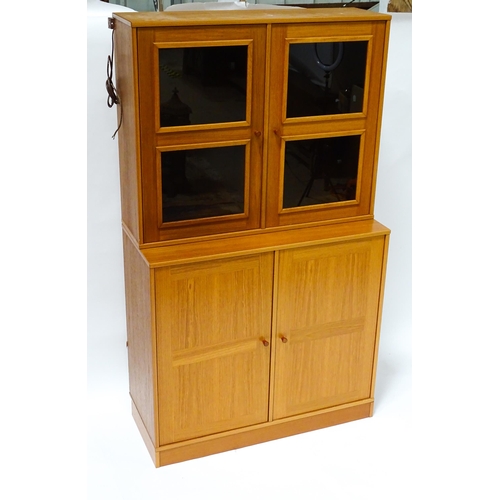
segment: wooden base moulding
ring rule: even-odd
[[[307,415],[302,415],[230,431],[155,448],[134,403],[132,401],[132,415],[156,467],[160,467],[231,450],[295,435],[373,416],[373,400],[367,400],[311,413]]]

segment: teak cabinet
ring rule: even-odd
[[[285,9],[113,14],[117,90],[121,104],[119,139],[131,410],[156,467],[370,416],[373,412],[375,377],[389,230],[372,218],[390,16],[353,9]]]

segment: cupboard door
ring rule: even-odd
[[[156,304],[159,418],[160,444],[166,444],[268,421],[268,411],[273,258],[270,253],[254,256],[181,265],[156,270]]]
[[[337,219],[367,217],[373,213],[373,201],[383,88],[383,71],[386,55],[387,27],[385,22],[371,23],[327,23],[320,25],[292,25],[272,26],[270,109],[267,185],[266,226],[281,226]]]
[[[199,27],[158,28],[139,31],[138,39],[139,98],[143,219],[144,243],[238,231],[259,228],[260,220],[263,150],[264,105],[266,30],[264,26],[223,26],[209,30]]]
[[[372,239],[289,250],[279,252],[278,288],[276,335],[276,351],[274,405],[274,419],[290,416],[369,398],[371,389],[376,337],[379,300],[383,265],[384,236]]]

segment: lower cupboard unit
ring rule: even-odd
[[[371,416],[373,411],[376,364],[389,230],[374,220],[369,220],[230,237],[140,249],[124,231],[124,244],[130,385],[133,415],[156,466],[161,466]]]

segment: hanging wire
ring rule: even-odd
[[[317,65],[326,72],[330,72],[338,67],[342,60],[343,55],[344,43],[340,42],[338,45],[338,51],[336,59],[330,64],[325,64],[321,59],[318,52],[318,44],[316,43],[314,44]],[[333,42],[332,47],[336,46]]]
[[[116,135],[122,124],[123,116],[123,107],[119,104],[121,104],[118,94],[113,82],[113,75],[114,53],[114,35],[115,31],[113,28],[112,33],[112,45],[111,54],[107,60],[107,73],[106,88],[108,93],[107,104],[110,109],[115,105],[120,105],[120,119],[118,127],[114,133],[112,137],[114,140]]]
[[[340,42],[338,45],[338,52],[335,60],[330,64],[325,64],[321,59],[319,55],[317,42],[314,46],[316,58],[316,64],[324,71],[325,87],[325,94],[328,94],[329,83],[330,77],[332,71],[337,68],[342,61],[343,55],[344,43]],[[334,42],[331,47],[334,48],[336,44]]]

